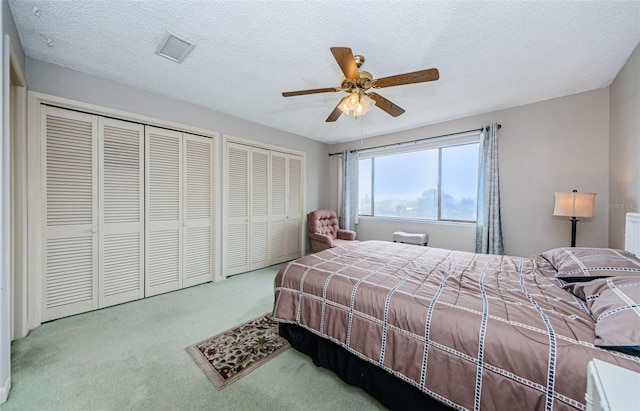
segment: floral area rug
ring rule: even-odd
[[[278,335],[278,324],[272,320],[268,313],[262,316],[239,325],[232,329],[223,332],[186,348],[186,350],[192,357],[198,365],[214,384],[218,390],[223,388],[254,370],[290,347],[288,341]]]

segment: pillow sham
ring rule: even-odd
[[[585,301],[588,309],[595,320],[595,332],[596,336],[594,344],[598,346],[623,352],[634,355],[640,355],[640,276],[614,277],[599,279],[588,282],[569,283],[564,286]]]
[[[596,278],[600,278],[616,276],[640,276],[640,260],[633,254],[624,250],[604,248],[564,247],[548,250],[539,255],[551,263],[556,270],[556,277],[566,281],[589,281]]]

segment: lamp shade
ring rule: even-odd
[[[372,107],[376,104],[376,101],[372,99],[365,94],[359,94],[354,92],[339,102],[338,109],[347,115],[353,114],[353,117],[357,119],[358,117],[363,115],[370,111]]]
[[[554,216],[583,217],[594,217],[595,211],[595,199],[596,193],[579,193],[575,191],[570,193],[555,192],[555,205],[553,213]]]
[[[367,96],[363,94],[361,97],[359,102],[355,110],[358,116],[364,115],[365,113],[369,112],[376,103],[376,101]]]

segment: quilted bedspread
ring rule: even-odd
[[[291,262],[280,270],[275,279],[275,298],[273,316],[276,321],[296,324],[341,346],[350,352],[379,366],[427,394],[456,409],[518,409],[523,410],[584,409],[588,362],[595,358],[640,372],[640,358],[594,346],[594,321],[582,302],[562,288],[547,261],[507,256],[487,255],[379,241],[365,241],[312,254]]]

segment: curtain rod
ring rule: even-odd
[[[360,149],[356,149],[350,150],[351,153],[355,153],[360,151],[377,149],[390,147],[402,145],[406,144],[415,143],[426,141],[437,138],[453,136],[459,134],[463,134],[477,131],[481,131],[488,126],[478,129],[473,129],[465,131],[448,134],[419,139],[403,142],[389,144],[371,147]],[[329,156],[342,155],[342,152],[337,152],[335,153],[329,153]],[[498,124],[498,129],[502,128],[501,124]]]

